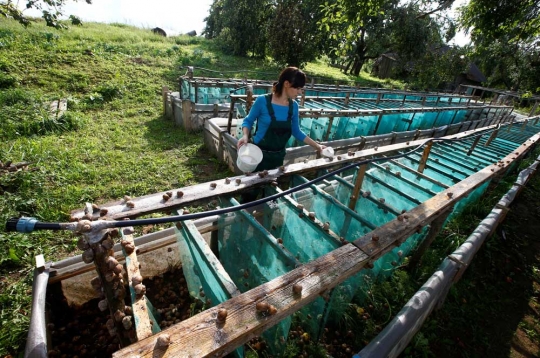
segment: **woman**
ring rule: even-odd
[[[253,124],[257,119],[256,131],[251,141],[262,150],[263,159],[254,171],[277,168],[282,165],[286,154],[285,147],[292,134],[296,139],[309,145],[319,152],[326,147],[319,144],[302,132],[299,126],[299,105],[294,99],[300,94],[306,82],[306,74],[295,67],[287,67],[280,73],[278,81],[273,84],[273,93],[263,96],[259,96],[254,103],[248,115],[244,120],[242,125],[243,137],[239,139],[237,145],[238,149],[250,141],[249,137]]]

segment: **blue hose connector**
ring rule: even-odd
[[[11,218],[6,225],[6,231],[15,231],[23,233],[30,233],[34,231],[35,224],[36,224],[38,220],[36,218],[32,217],[22,217],[20,218]]]

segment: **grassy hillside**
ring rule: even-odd
[[[203,147],[201,133],[188,134],[162,118],[161,86],[177,89],[177,78],[185,73],[185,64],[217,71],[213,72],[196,69],[195,75],[216,77],[221,73],[228,77],[276,78],[279,70],[271,61],[236,58],[221,54],[212,43],[201,38],[183,37],[162,38],[147,30],[119,24],[106,25],[90,23],[61,32],[47,27],[41,21],[25,29],[14,21],[2,19],[0,28],[0,162],[30,162],[29,170],[12,173],[0,172],[0,222],[3,226],[9,217],[22,215],[35,217],[43,221],[66,221],[71,210],[81,208],[85,202],[100,203],[120,198],[126,195],[137,196],[196,183],[227,175],[227,168],[210,157]],[[28,326],[33,256],[43,253],[48,261],[76,253],[74,238],[65,232],[38,232],[28,235],[0,232],[0,355],[21,351]],[[310,75],[349,79],[337,70],[320,63],[312,63],[305,69]],[[68,102],[68,112],[58,118],[49,112],[50,101],[66,98]],[[377,84],[375,80],[365,77],[356,80]]]

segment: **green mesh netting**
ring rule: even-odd
[[[220,260],[233,281],[241,292],[245,292],[284,274],[295,268],[298,262],[292,255],[281,248],[275,237],[269,234],[253,216],[244,211],[240,211],[221,216],[218,222],[219,228],[218,240]],[[291,322],[290,316],[275,326],[266,331],[263,336],[272,352],[279,352],[282,344],[282,337],[286,340]],[[221,200],[220,206],[225,207],[238,204],[232,198],[231,201]],[[271,210],[266,204],[264,210]]]
[[[216,270],[214,262],[218,259],[211,252],[210,248],[191,221],[185,221],[181,226],[181,228],[175,227],[175,231],[181,259],[184,276],[191,296],[203,302],[203,308],[211,307],[226,301],[232,297],[229,291],[226,287],[225,278]],[[245,352],[242,345],[233,352],[236,357],[243,357]]]

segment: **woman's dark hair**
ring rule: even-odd
[[[306,77],[305,73],[296,67],[288,67],[281,71],[279,76],[278,81],[273,84],[273,90],[277,95],[281,95],[283,90],[283,85],[285,81],[289,81],[294,88],[303,88],[306,82]]]

